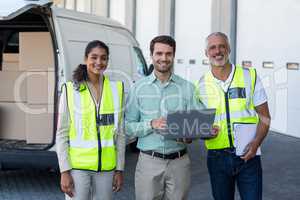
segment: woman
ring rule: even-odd
[[[123,114],[122,110],[123,100],[123,86],[122,82],[111,82],[108,77],[102,74],[108,66],[109,50],[107,45],[100,41],[95,40],[89,43],[85,50],[85,65],[79,65],[75,70],[73,74],[73,81],[65,84],[63,88],[60,103],[57,133],[56,138],[57,152],[61,174],[61,188],[63,192],[67,194],[65,199],[86,200],[92,198],[95,200],[108,200],[112,198],[112,191],[120,191],[123,181],[123,176],[125,149],[125,138],[123,130]]]

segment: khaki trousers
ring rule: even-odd
[[[136,200],[186,200],[188,197],[188,193],[190,185],[191,175],[191,166],[189,157],[187,154],[179,158],[172,160],[166,160],[148,155],[141,152],[138,161],[135,174],[135,188]]]
[[[66,199],[67,200],[111,200],[112,198],[112,184],[114,171],[108,172],[96,172],[81,170],[71,170],[71,175],[73,179],[74,183],[74,193],[75,193],[73,198],[71,198],[67,195],[65,195]]]

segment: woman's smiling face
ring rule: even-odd
[[[89,74],[100,75],[106,70],[108,63],[108,55],[107,51],[103,48],[99,47],[94,47],[89,53],[87,57],[86,59],[85,57],[85,61],[87,68],[88,75]]]

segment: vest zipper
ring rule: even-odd
[[[230,145],[230,148],[234,147],[233,146],[231,126],[230,117],[229,103],[228,94],[229,89],[225,94],[225,101],[226,113],[227,127],[228,133],[228,137]]]
[[[101,170],[101,164],[102,166],[101,159],[101,155],[102,151],[101,142],[100,132],[99,128],[101,121],[99,113],[100,107],[100,103],[98,106],[97,103],[89,87],[89,84],[87,83],[86,82],[87,86],[87,87],[94,103],[96,112],[95,114],[96,120],[97,137],[98,145],[98,170],[96,171],[100,172]],[[104,79],[103,80],[104,82]]]
[[[97,108],[95,105],[96,111],[96,122],[97,132],[98,148],[98,170],[96,171],[100,172],[101,170],[101,157],[102,149],[101,144],[100,129],[99,129],[101,118],[100,120],[100,116]]]

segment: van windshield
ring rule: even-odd
[[[147,64],[146,63],[141,50],[137,47],[134,47],[135,56],[137,61],[137,70],[139,74],[143,76],[147,76],[148,74]]]

